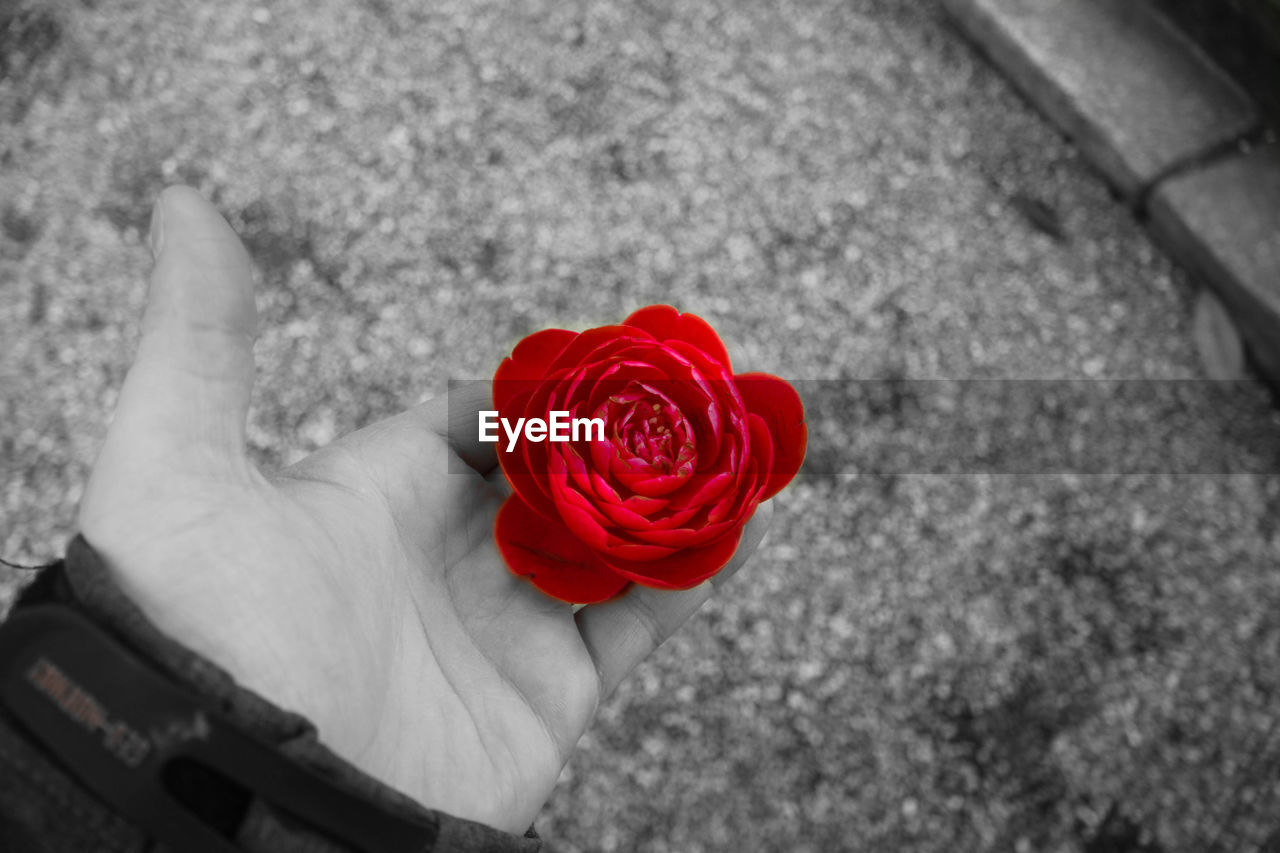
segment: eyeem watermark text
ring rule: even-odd
[[[499,418],[497,410],[481,410],[479,414],[478,440],[482,442],[499,442],[498,429],[500,425],[508,440],[506,452],[512,452],[521,434],[529,441],[537,443],[547,440],[554,442],[604,441],[606,421],[602,418],[571,418],[569,411],[551,410],[549,421],[538,418],[517,418],[514,425],[506,418]]]

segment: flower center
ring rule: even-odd
[[[624,458],[629,457],[642,461],[656,473],[663,474],[679,473],[691,465],[694,455],[694,443],[690,425],[677,406],[664,395],[645,385],[633,384],[620,394],[610,396],[596,415],[604,418],[609,430],[611,441]]]

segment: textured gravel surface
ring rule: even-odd
[[[724,334],[737,366],[810,380],[971,378],[1199,379],[1189,335],[1191,287],[1073,151],[959,36],[932,1],[705,2],[223,2],[20,3],[0,18],[0,555],[33,563],[58,554],[135,342],[148,258],[143,239],[151,201],[165,183],[187,181],[212,198],[244,236],[260,267],[260,378],[249,435],[262,465],[286,464],[336,436],[444,389],[447,378],[488,376],[515,340],[538,327],[602,325],[654,301],[703,314]],[[1278,690],[1280,686],[1280,478],[1264,473],[1207,476],[1076,473],[931,475],[876,455],[883,445],[932,450],[940,420],[914,395],[880,387],[846,405],[814,405],[807,473],[781,498],[773,531],[754,564],[608,701],[537,825],[554,851],[931,850],[1193,851],[1273,849],[1280,841]],[[1280,436],[1270,399],[1251,384],[1229,409],[1195,404],[1143,424],[1171,460],[1229,459],[1224,470],[1279,471],[1271,442],[1230,444],[1232,428]],[[1091,402],[1099,418],[1130,403],[1104,385]]]

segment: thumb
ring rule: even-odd
[[[116,411],[94,474],[95,485],[164,474],[232,476],[245,470],[245,424],[253,381],[253,341],[257,330],[249,255],[230,226],[198,192],[184,186],[168,187],[157,200],[152,216],[151,245],[155,259],[137,356],[123,386]]]

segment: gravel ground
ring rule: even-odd
[[[805,380],[987,378],[1184,380],[1202,377],[1189,339],[1191,286],[1067,144],[956,34],[934,1],[818,0],[807,2],[491,2],[26,2],[0,12],[0,512],[0,555],[35,563],[58,554],[134,345],[148,260],[143,237],[153,197],[166,182],[190,182],[214,200],[243,235],[259,263],[262,330],[251,443],[262,465],[286,464],[338,435],[444,389],[448,378],[487,376],[519,337],[541,327],[602,325],[648,303],[668,302],[707,317],[724,335],[738,366]],[[754,564],[608,701],[537,825],[554,851],[1184,851],[1276,849],[1280,842],[1276,692],[1280,685],[1280,480],[1272,442],[1231,444],[1231,428],[1278,435],[1272,400],[1251,384],[1228,410],[1205,404],[1146,420],[1145,430],[1172,460],[1227,459],[1231,476],[1052,471],[1019,477],[982,468],[950,477],[878,457],[877,447],[906,445],[935,460],[939,421],[910,393],[813,408],[811,456]],[[1128,402],[1104,384],[1091,405],[1103,417]]]

